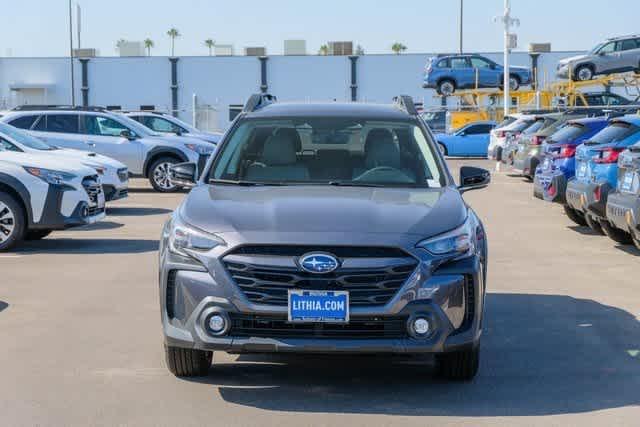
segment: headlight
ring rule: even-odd
[[[172,252],[185,257],[190,257],[189,251],[202,252],[206,252],[218,246],[227,244],[222,239],[216,236],[194,228],[182,221],[178,212],[176,212],[172,221],[167,226],[163,233],[168,234],[168,249]]]
[[[475,249],[475,230],[471,216],[468,216],[464,224],[454,230],[422,241],[417,244],[417,247],[421,248],[438,257],[447,257],[461,258],[472,254]]]
[[[32,167],[23,167],[27,172],[33,176],[37,177],[50,184],[58,185],[72,180],[77,177],[72,174],[67,173],[58,171]]]
[[[213,146],[209,147],[209,146],[193,144],[185,144],[186,147],[192,151],[196,152],[200,155],[208,155],[212,154],[214,150]]]

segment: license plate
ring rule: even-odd
[[[349,293],[345,291],[326,291],[288,290],[288,318],[289,322],[313,322],[336,323],[347,323],[349,320]]]
[[[621,190],[626,191],[631,191],[631,190],[633,183],[634,176],[634,172],[630,171],[626,171],[623,178],[621,185]]]
[[[585,162],[581,162],[579,165],[578,171],[577,174],[579,177],[585,177],[587,174],[587,163]]]

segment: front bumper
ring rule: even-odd
[[[165,342],[172,346],[232,352],[359,353],[427,353],[452,351],[477,346],[481,335],[481,323],[484,300],[484,279],[483,268],[477,256],[436,269],[433,275],[422,262],[391,301],[384,305],[350,307],[350,323],[367,322],[382,322],[398,319],[406,326],[388,335],[359,330],[358,335],[332,336],[333,326],[315,323],[315,328],[301,334],[297,331],[289,336],[281,330],[296,329],[296,324],[287,323],[287,306],[251,304],[224,270],[211,273],[202,268],[197,271],[167,251],[161,259],[161,310]],[[214,312],[223,313],[230,319],[231,326],[227,334],[218,338],[208,331],[206,319]],[[427,317],[432,327],[432,333],[424,338],[413,338],[408,329],[409,321],[417,315]],[[255,318],[249,331],[238,326],[236,318]],[[278,331],[260,326],[273,321],[282,326]]]
[[[123,199],[128,197],[128,188],[127,186],[119,188],[113,185],[103,184],[103,189],[105,196],[105,201],[109,202],[118,200]]]
[[[612,192],[608,197],[606,211],[606,216],[610,223],[616,227],[634,234],[638,238],[640,238],[640,198],[638,195],[616,192]]]
[[[513,171],[520,174],[524,176],[534,178],[536,171],[536,169],[540,163],[541,159],[538,155],[528,155],[525,157],[515,157],[513,164]]]
[[[38,222],[29,225],[29,229],[42,229],[59,230],[96,223],[104,219],[106,215],[105,210],[104,197],[101,193],[96,196],[96,200],[91,200],[84,191],[76,189],[70,185],[62,184],[60,185],[49,185],[49,187],[42,213]]]

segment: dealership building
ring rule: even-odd
[[[324,56],[306,55],[172,57],[86,57],[73,59],[74,95],[76,105],[93,105],[126,110],[153,109],[173,112],[182,119],[207,129],[224,129],[250,94],[262,91],[274,94],[282,101],[329,101],[389,102],[398,94],[410,95],[425,106],[440,105],[442,101],[433,90],[422,88],[424,68],[428,58],[436,54],[420,54],[328,55]],[[0,110],[24,104],[71,104],[71,62],[69,58],[32,58],[0,57]],[[542,83],[553,81],[557,60],[581,52],[550,52],[537,55],[537,80]],[[514,52],[511,56],[512,65],[532,66],[533,57],[527,52]],[[502,52],[482,53],[496,62],[502,63]]]

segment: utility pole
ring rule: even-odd
[[[73,56],[74,58],[73,49],[73,21],[72,6],[72,2],[73,1],[69,0],[68,4],[69,6],[69,34],[70,64],[71,89],[71,105],[75,107],[75,96],[74,67]]]
[[[463,52],[463,6],[464,0],[460,0],[459,15],[459,53],[462,54]]]
[[[504,116],[508,115],[510,111],[511,98],[510,97],[509,76],[510,72],[509,63],[509,55],[511,47],[511,35],[510,31],[511,27],[519,25],[519,19],[511,17],[510,4],[510,0],[504,0],[504,12],[502,16],[497,16],[494,20],[502,23],[504,27],[504,73],[503,84],[504,102],[503,100],[504,108]]]
[[[77,37],[77,48],[81,50],[81,8],[79,3],[77,3],[76,6],[76,17]]]

